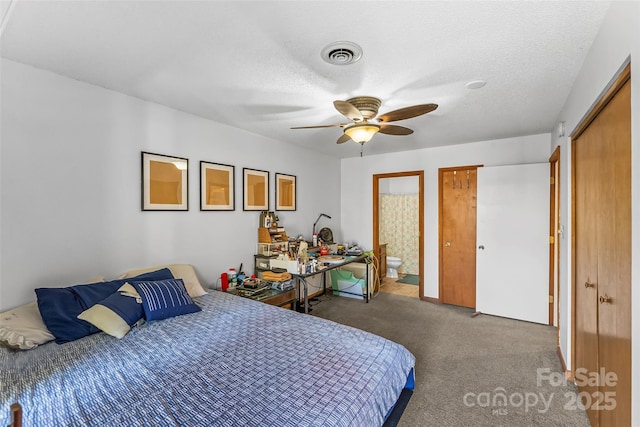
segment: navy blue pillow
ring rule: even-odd
[[[55,336],[56,343],[61,344],[75,340],[94,333],[100,330],[88,322],[77,318],[78,315],[95,304],[110,296],[125,283],[131,280],[157,280],[173,278],[172,272],[166,268],[152,272],[143,274],[133,278],[83,285],[79,285],[63,288],[39,288],[35,289],[38,307],[42,318],[49,331]]]
[[[202,310],[193,301],[187,292],[182,279],[170,279],[172,280],[148,281],[129,281],[129,283],[135,287],[141,297],[146,319],[148,321],[165,319],[170,317],[197,312]]]
[[[98,332],[100,330],[89,323],[76,318],[78,315],[88,308],[80,298],[70,287],[65,288],[41,288],[35,289],[39,311],[44,322],[47,328],[55,337],[56,343],[61,344]],[[96,284],[91,286],[100,286]]]
[[[80,285],[71,286],[71,288],[84,302],[87,308],[89,308],[116,292],[123,284],[130,280],[147,281],[151,281],[169,279],[175,278],[168,268],[164,268],[159,270],[145,273],[131,278],[116,280],[94,284]]]
[[[124,295],[119,292],[115,292],[105,299],[99,302],[100,305],[107,307],[123,319],[131,327],[135,325],[138,321],[144,317],[144,310],[142,304],[137,302],[135,297]]]

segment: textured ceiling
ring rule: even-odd
[[[424,102],[440,104],[436,112],[396,123],[415,130],[411,136],[376,135],[364,148],[365,155],[547,132],[551,130],[608,8],[610,2],[566,1],[461,2],[419,1],[42,1],[15,0],[9,9],[3,0],[3,11],[11,10],[3,27],[1,51],[3,57],[185,111],[258,134],[341,157],[359,156],[360,147],[357,143],[336,144],[341,128],[293,130],[289,127],[344,122],[344,118],[334,109],[331,101],[364,95],[382,98],[380,113]],[[329,43],[347,40],[362,46],[363,58],[353,65],[333,66],[321,60],[320,51]],[[478,78],[488,81],[484,89],[468,90],[464,83]]]

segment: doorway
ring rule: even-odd
[[[381,284],[394,283],[398,280],[406,280],[408,283],[398,287],[396,292],[405,295],[414,295],[417,287],[417,295],[424,300],[424,273],[424,171],[408,171],[373,175],[373,242],[374,252],[378,260],[378,277]],[[387,256],[400,258],[403,264],[398,268],[398,278],[386,278],[387,268],[386,262]],[[399,218],[397,222],[409,222],[396,232],[387,230],[385,224],[387,219],[384,212],[389,210],[394,211],[389,214]],[[407,273],[414,277],[406,277]],[[380,228],[385,225],[385,229]]]

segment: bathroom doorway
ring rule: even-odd
[[[383,290],[408,296],[417,296],[423,300],[424,271],[424,171],[408,171],[373,175],[373,240],[374,252],[378,258],[378,276]],[[387,259],[395,258],[394,262],[387,263]],[[395,276],[397,271],[397,277],[387,277],[387,272],[391,276]]]

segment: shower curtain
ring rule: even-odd
[[[419,198],[417,194],[380,194],[380,221],[379,240],[380,244],[387,243],[387,255],[401,258],[403,263],[398,271],[407,274],[419,274],[418,258],[419,210]]]

